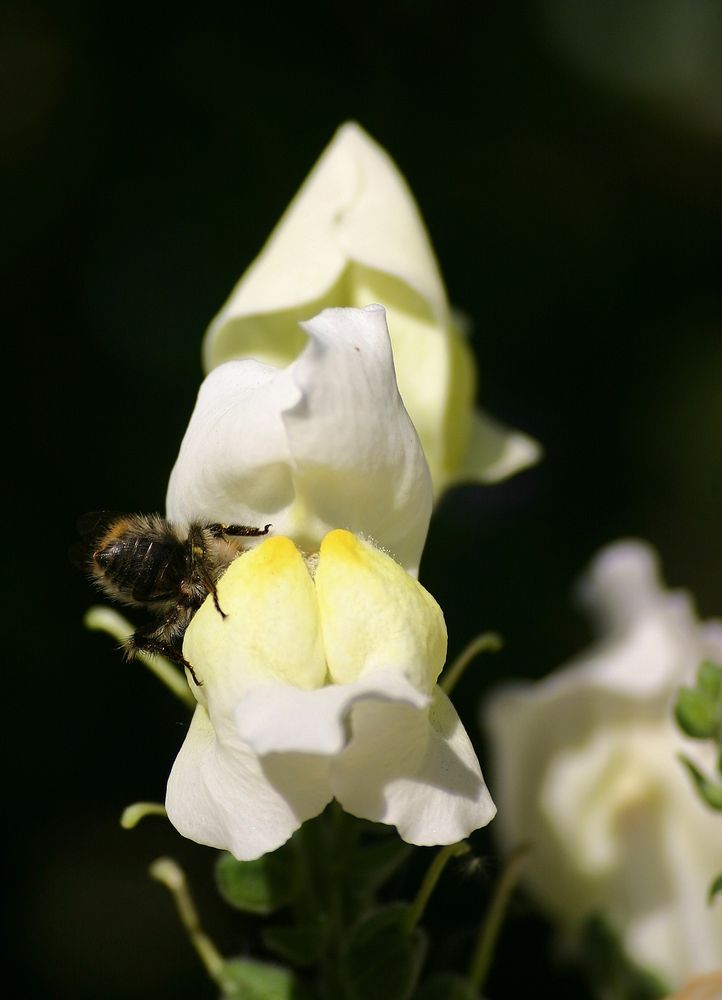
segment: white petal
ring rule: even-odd
[[[481,411],[477,411],[473,414],[470,438],[462,463],[461,469],[455,473],[454,479],[458,481],[478,481],[486,483],[494,483],[505,479],[539,461],[542,454],[541,446],[534,440],[521,432],[513,430]]]
[[[285,534],[313,552],[327,532],[337,526],[368,535],[391,552],[409,571],[416,572],[427,529],[432,503],[432,486],[421,446],[398,393],[383,308],[373,306],[363,310],[348,309],[328,310],[303,326],[311,340],[297,360],[282,372],[251,362],[230,362],[211,374],[204,383],[169,484],[167,508],[169,518],[184,526],[191,520],[232,522],[259,525],[271,521],[274,534]]]
[[[571,666],[575,669],[579,664],[579,681],[635,697],[669,699],[676,686],[690,680],[698,664],[706,657],[716,658],[722,656],[722,644],[719,627],[710,622],[703,628],[698,621],[690,596],[684,592],[667,590],[661,577],[656,556],[650,547],[639,541],[622,541],[606,548],[597,556],[578,588],[579,596],[602,636],[598,646]]]
[[[453,706],[440,689],[436,687],[430,712],[417,710],[404,704],[360,702],[351,711],[352,741],[331,767],[331,781],[334,795],[348,812],[366,819],[395,825],[404,840],[422,846],[446,844],[461,840],[493,818],[496,810],[483,780],[473,748]]]
[[[280,352],[289,360],[296,354],[288,338],[298,320],[317,311],[320,305],[362,304],[337,287],[344,279],[347,268],[355,263],[393,276],[417,295],[435,321],[446,324],[448,309],[444,290],[426,230],[408,186],[387,153],[353,122],[341,127],[283,216],[257,259],[244,275],[208,331],[204,347],[206,371],[230,358],[252,355],[276,362]]]
[[[191,521],[233,523],[262,527],[267,521],[273,521],[274,533],[283,533],[283,522],[294,495],[292,462],[282,416],[283,411],[297,402],[298,392],[288,380],[279,380],[279,370],[249,360],[230,362],[215,370],[203,382],[170,479],[166,501],[168,519],[185,529]]]
[[[720,866],[718,818],[699,801],[677,757],[679,751],[695,758],[711,774],[715,761],[704,761],[694,741],[684,739],[673,720],[673,705],[679,686],[692,682],[698,663],[708,656],[722,663],[722,631],[718,625],[698,623],[687,595],[664,590],[653,552],[639,542],[623,542],[604,550],[593,564],[580,590],[602,631],[602,640],[591,652],[545,680],[497,694],[487,704],[485,714],[494,750],[494,792],[499,804],[498,833],[507,848],[525,839],[535,845],[527,866],[527,880],[547,908],[565,922],[576,922],[596,912],[606,912],[623,935],[625,947],[632,958],[664,974],[674,985],[694,972],[718,967],[722,960],[722,910],[708,909],[704,893]]]
[[[337,755],[348,742],[347,718],[353,707],[366,701],[401,703],[416,709],[424,708],[430,700],[399,674],[387,671],[378,671],[373,675],[349,684],[334,685],[308,692],[288,685],[267,685],[256,687],[244,695],[235,709],[235,718],[240,737],[260,755],[296,752],[308,754]]]
[[[419,439],[398,393],[384,309],[378,305],[362,309],[329,309],[302,326],[312,338],[308,348],[287,371],[301,391],[301,402],[284,414],[290,447],[296,463],[296,490],[305,509],[313,511],[318,519],[317,537],[338,526],[369,537],[388,550],[409,572],[416,572],[428,528],[432,504],[432,482]]]
[[[281,846],[305,820],[319,814],[331,798],[327,775],[328,764],[323,758],[300,755],[285,755],[276,759],[269,769],[235,734],[232,726],[225,726],[220,734],[216,733],[204,708],[199,705],[196,709],[188,734],[173,766],[168,782],[166,805],[169,819],[182,835],[199,843],[229,851],[240,860],[254,859]]]

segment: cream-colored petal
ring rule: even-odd
[[[302,556],[294,544],[286,537],[272,537],[234,560],[217,585],[218,601],[225,618],[220,615],[210,595],[193,618],[186,632],[182,651],[203,684],[200,688],[194,686],[196,697],[208,703],[214,723],[218,713],[230,711],[245,690],[256,684],[277,680],[307,689],[322,686],[326,672],[315,590]]]
[[[467,445],[473,399],[473,366],[456,365],[460,338],[453,327],[441,329],[416,293],[394,277],[380,271],[354,266],[349,289],[353,305],[363,305],[368,302],[382,302],[386,312],[400,394],[421,441],[437,493],[439,480],[457,469]],[[463,439],[461,448],[455,448],[455,437]]]
[[[329,309],[303,325],[311,337],[307,349],[284,374],[299,388],[299,403],[284,412],[283,418],[294,463],[295,507],[300,523],[314,518],[313,541],[317,543],[330,528],[340,527],[368,535],[390,550],[403,566],[416,573],[428,527],[433,499],[431,479],[419,439],[399,396],[383,307],[371,306],[364,309]]]
[[[304,325],[310,341],[295,362],[282,371],[248,361],[229,362],[212,372],[203,385],[170,480],[167,499],[167,517],[184,528],[190,521],[238,523],[259,526],[271,522],[274,533],[287,535],[308,551],[315,551],[326,532],[340,526],[372,536],[412,572],[417,571],[431,513],[432,485],[420,442],[398,394],[383,308],[327,310]]]
[[[257,754],[299,753],[337,755],[348,742],[347,718],[353,707],[363,701],[400,703],[419,709],[428,705],[429,699],[399,674],[386,671],[379,672],[349,684],[333,684],[316,691],[306,691],[286,685],[261,686],[249,691],[236,706],[234,715],[240,736]]]
[[[206,371],[231,358],[253,355],[276,363],[281,355],[290,361],[294,355],[287,331],[295,328],[297,321],[315,313],[319,306],[360,304],[337,287],[348,283],[346,272],[352,261],[389,274],[418,294],[430,316],[445,324],[448,310],[444,290],[426,230],[408,186],[387,153],[353,122],[342,125],[277,225],[257,259],[245,273],[209,329],[203,346]],[[262,356],[254,351],[259,346],[267,352]]]
[[[670,717],[654,724],[609,722],[580,743],[561,749],[550,762],[539,789],[540,812],[559,849],[554,866],[554,887],[547,885],[548,900],[565,914],[582,918],[594,910],[606,913],[624,937],[628,951],[640,965],[653,968],[671,984],[680,984],[691,972],[711,971],[722,963],[722,913],[711,910],[706,901],[707,890],[720,865],[720,839],[718,818],[694,793],[687,774],[675,757],[682,741]],[[589,883],[587,893],[579,892],[579,875]]]
[[[298,756],[277,758],[270,772],[257,757],[235,734],[231,726],[223,726],[220,733],[216,732],[205,709],[200,704],[196,709],[189,731],[174,764],[168,781],[166,807],[169,819],[182,835],[199,843],[229,851],[240,860],[252,860],[281,846],[305,820],[319,814],[331,798],[327,777],[327,763],[323,758]]]
[[[692,682],[698,664],[708,656],[722,663],[722,629],[715,623],[699,624],[686,595],[664,590],[653,553],[640,543],[624,541],[601,552],[580,588],[602,634],[602,640],[587,654],[543,681],[498,693],[487,703],[485,714],[494,753],[494,794],[500,808],[496,830],[506,849],[523,840],[534,844],[526,868],[527,882],[548,910],[563,922],[575,925],[593,913],[606,912],[621,933],[627,953],[638,963],[655,969],[676,986],[692,974],[722,965],[722,911],[707,907],[704,893],[721,866],[718,818],[701,803],[677,757],[680,751],[695,758],[710,774],[714,768],[713,747],[706,762],[696,742],[685,739],[673,721],[673,706],[679,686]]]
[[[299,402],[299,391],[292,381],[279,378],[279,370],[247,360],[230,362],[211,373],[203,382],[170,479],[166,500],[167,517],[181,528],[187,528],[189,522],[242,524],[261,527],[270,520],[276,533],[283,534],[287,513],[294,496],[293,467],[282,413]]]
[[[482,411],[476,411],[472,416],[472,424],[467,447],[460,467],[452,477],[458,481],[477,481],[485,483],[494,483],[502,480],[541,460],[542,451],[538,442],[519,431],[512,430]]]
[[[496,809],[483,780],[477,759],[468,737],[450,701],[438,688],[434,688],[431,710],[419,710],[400,703],[358,702],[351,711],[352,741],[331,766],[331,783],[334,794],[345,810],[362,818],[394,825],[405,841],[422,846],[448,844],[464,839],[474,830],[487,824],[495,816]]]
[[[345,684],[380,670],[398,671],[419,690],[430,693],[445,661],[447,636],[443,615],[436,601],[421,585],[384,552],[346,531],[337,530],[328,534],[321,545],[319,564],[315,576],[324,645],[329,674],[335,683]]]

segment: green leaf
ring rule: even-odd
[[[722,874],[719,874],[712,883],[709,890],[708,895],[708,901],[711,905],[716,895],[722,890]]]
[[[710,807],[716,810],[722,810],[722,785],[717,784],[709,780],[690,759],[683,755],[679,755],[682,762],[687,768],[690,774],[699,794]]]
[[[581,932],[588,977],[596,995],[611,1000],[659,1000],[669,995],[670,991],[657,975],[634,964],[625,952],[622,940],[615,928],[602,916],[598,915],[588,920]]]
[[[704,661],[700,666],[697,673],[697,685],[699,689],[714,699],[719,700],[722,696],[722,667],[710,661]]]
[[[230,905],[238,909],[260,915],[267,915],[287,904],[294,898],[299,886],[299,872],[294,852],[282,848],[255,861],[238,861],[226,852],[220,856],[215,869],[217,885],[222,896]]]
[[[396,836],[389,836],[368,845],[357,847],[351,856],[348,872],[348,878],[355,888],[359,887],[363,889],[365,895],[370,895],[383,885],[408,857],[413,848]]]
[[[300,966],[312,965],[318,962],[326,946],[327,936],[326,928],[320,923],[301,926],[275,926],[264,929],[262,933],[262,939],[268,949],[285,960]]]
[[[225,962],[221,975],[221,1000],[307,1000],[309,994],[295,979],[290,971],[280,967],[247,959],[232,959]]]
[[[416,994],[414,1000],[478,1000],[478,995],[464,978],[456,974],[450,973],[443,973],[434,976],[425,982]]]
[[[720,705],[718,699],[703,691],[696,688],[682,688],[679,693],[675,711],[676,718],[679,725],[686,734],[694,738],[703,739],[717,737],[720,729]]]
[[[346,986],[348,1000],[405,1000],[413,996],[426,949],[425,935],[417,928],[409,934],[404,927],[411,908],[405,904],[395,904],[376,911],[361,920],[351,932],[341,966],[342,977]]]

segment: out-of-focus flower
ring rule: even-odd
[[[166,805],[169,818],[183,835],[205,844],[230,850],[238,859],[253,859],[282,845],[305,820],[318,814],[334,796],[349,813],[396,826],[403,839],[418,845],[451,844],[488,822],[495,812],[471,744],[452,705],[435,683],[446,654],[446,631],[441,610],[424,588],[388,555],[346,531],[336,530],[326,536],[316,557],[308,560],[287,537],[273,537],[236,559],[219,582],[218,599],[227,617],[221,618],[210,597],[194,617],[185,636],[184,653],[203,684],[192,686],[198,702],[189,731],[169,777]]]
[[[722,664],[722,623],[700,623],[686,594],[664,590],[652,551],[641,543],[627,542],[609,547],[597,557],[580,591],[600,630],[601,640],[585,655],[543,681],[500,692],[486,706],[485,719],[493,741],[495,768],[494,793],[499,805],[498,834],[507,846],[526,839],[532,846],[527,871],[530,887],[548,910],[567,926],[575,926],[594,914],[605,914],[621,934],[627,953],[637,964],[657,972],[675,989],[693,975],[722,966],[722,907],[707,905],[707,891],[722,861],[722,830],[719,817],[699,800],[677,755],[681,751],[711,770],[713,762],[700,757],[700,745],[683,737],[675,724],[673,710],[679,687],[692,682],[699,663],[706,659]]]
[[[308,552],[317,551],[322,538],[331,529],[341,527],[365,535],[389,550],[408,571],[416,573],[426,536],[432,504],[432,485],[421,445],[399,395],[383,307],[373,305],[363,309],[328,309],[303,325],[309,343],[292,364],[282,370],[250,359],[229,362],[214,370],[204,381],[170,480],[167,498],[167,517],[182,528],[193,520],[260,525],[271,522],[273,534],[289,536]]]
[[[204,345],[204,363],[208,371],[230,359],[251,357],[279,367],[290,363],[304,346],[298,323],[328,306],[363,306],[377,301],[386,307],[401,395],[422,441],[437,495],[451,482],[464,480],[497,481],[538,460],[539,446],[524,434],[512,431],[474,408],[475,376],[472,354],[454,321],[428,235],[408,186],[387,153],[353,122],[341,127],[279,222],[257,259],[253,262],[208,330]]]

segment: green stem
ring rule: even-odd
[[[440,681],[440,687],[448,697],[460,679],[473,658],[483,652],[497,652],[503,648],[503,640],[497,633],[487,632],[476,637],[462,652],[444,672]]]
[[[464,842],[459,842],[447,846],[438,851],[426,872],[418,892],[411,906],[405,922],[405,929],[408,934],[414,930],[423,915],[431,895],[448,861],[453,857],[458,857],[469,853],[470,847]]]
[[[150,802],[136,802],[126,807],[123,812],[120,821],[121,826],[125,829],[131,830],[143,819],[150,815],[167,816],[165,806],[160,803]]]
[[[191,708],[195,708],[196,701],[188,686],[185,678],[173,664],[163,656],[157,655],[152,656],[144,652],[138,652],[135,657],[141,662],[182,701]],[[111,608],[96,605],[88,610],[84,618],[84,623],[90,630],[104,631],[121,643],[125,642],[134,631],[133,627],[127,619]]]
[[[208,936],[203,932],[197,912],[188,888],[184,872],[176,862],[169,858],[158,858],[149,868],[152,877],[166,886],[172,894],[181,922],[192,944],[204,965],[211,979],[221,985],[223,981],[224,959]]]
[[[530,849],[528,845],[524,844],[517,847],[508,857],[496,886],[487,915],[481,927],[470,965],[468,980],[475,993],[480,993],[489,971],[496,944],[512,893],[517,883]]]

